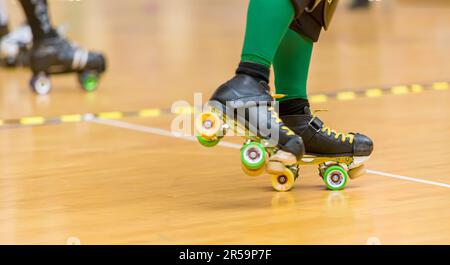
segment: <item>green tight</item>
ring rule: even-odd
[[[291,30],[289,30],[286,34],[278,50],[273,63],[275,75],[275,85],[277,94],[285,94],[287,97],[282,98],[281,101],[288,99],[299,98],[307,99],[307,82],[311,57],[313,45],[312,41]]]
[[[290,0],[250,0],[247,18],[247,25],[244,44],[241,61],[257,63],[269,67],[274,64],[276,93],[287,95],[282,99],[303,98],[307,99],[306,85],[313,43],[308,39],[289,29],[291,23],[295,14],[294,8]]]

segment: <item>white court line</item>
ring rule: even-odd
[[[439,182],[425,180],[411,177],[398,175],[384,172],[373,170],[367,170],[367,173],[370,174],[383,176],[393,178],[410,181],[425,184],[439,186],[441,187],[450,188],[450,184],[443,183]]]
[[[178,134],[173,133],[170,131],[158,128],[140,125],[130,123],[116,120],[111,120],[94,118],[91,122],[125,129],[137,131],[145,133],[153,134],[181,139],[191,141],[197,141],[196,137],[192,136],[186,136]],[[367,170],[367,173],[374,175],[376,175],[408,181],[441,187],[450,188],[450,184],[443,183],[405,176],[398,175],[379,171],[373,170]],[[241,145],[229,142],[221,141],[218,145],[229,148],[240,149]]]
[[[91,120],[91,122],[126,129],[137,131],[145,133],[153,134],[181,139],[191,141],[197,141],[196,137],[192,136],[187,136],[173,133],[170,131],[158,128],[140,125],[116,120],[112,120],[95,118]],[[229,142],[221,141],[218,145],[220,146],[238,149],[240,149],[241,145]]]

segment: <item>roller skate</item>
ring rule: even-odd
[[[57,37],[43,40],[37,43],[34,43],[30,53],[30,64],[33,74],[32,78],[30,82],[31,88],[34,92],[40,95],[44,95],[49,93],[51,89],[51,82],[49,76],[56,74],[77,73],[79,82],[82,88],[88,92],[94,91],[97,87],[100,74],[104,72],[106,68],[105,59],[103,55],[99,53],[90,52],[71,43],[58,35]]]
[[[0,56],[2,64],[8,67],[21,66],[27,66],[29,61],[29,49],[31,48],[32,40],[32,35],[30,27],[27,25],[23,25],[18,28],[14,31],[7,34],[0,40]]]
[[[373,150],[373,142],[367,136],[357,133],[350,133],[346,134],[337,132],[325,126],[323,122],[317,117],[311,113],[309,108],[305,106],[303,115],[292,115],[282,116],[283,121],[297,134],[302,137],[305,147],[305,154],[298,164],[301,165],[319,165],[319,174],[329,190],[340,190],[345,187],[349,179],[355,179],[365,173],[364,161],[368,160]]]
[[[261,80],[252,76],[237,71],[237,75],[217,89],[208,104],[210,110],[200,114],[196,119],[195,125],[198,141],[205,147],[216,146],[227,133],[233,132],[245,139],[240,151],[243,172],[251,176],[261,175],[265,171],[276,176],[280,184],[273,188],[280,191],[286,191],[291,189],[298,175],[297,164],[304,153],[304,146],[301,138],[286,126],[275,111],[273,98],[266,80]]]

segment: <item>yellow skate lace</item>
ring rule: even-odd
[[[287,96],[284,94],[279,94],[271,93],[271,96],[275,99],[281,99]]]
[[[337,141],[337,139],[341,138],[341,141],[345,143],[348,138],[349,143],[352,144],[354,139],[354,135],[353,134],[338,132],[337,131],[332,129],[327,126],[323,125],[321,131],[325,133],[329,136],[332,136],[333,132],[335,135],[334,137]],[[323,110],[315,110],[313,113],[313,119],[317,117],[316,114],[316,113],[321,112],[325,112],[329,110],[325,110],[321,109]]]
[[[274,118],[277,123],[282,123],[282,121],[279,117],[278,113],[275,111],[274,107],[269,107],[268,109],[271,113],[271,117]],[[290,136],[294,136],[295,134],[290,128],[284,125],[280,127],[282,128],[281,129],[285,130],[287,135]],[[274,94],[273,97],[276,98],[276,96],[281,96],[280,98],[284,97],[285,95],[278,94]]]

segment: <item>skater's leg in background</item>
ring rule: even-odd
[[[33,36],[33,41],[35,42],[43,39],[56,37],[58,35],[56,30],[52,26],[49,14],[48,9],[47,1],[43,0],[19,0],[22,6],[28,22],[31,28]]]
[[[5,0],[0,0],[0,38],[8,33],[8,18],[7,9],[6,5]]]
[[[63,37],[59,35],[53,26],[50,19],[47,1],[43,0],[20,0],[32,32],[33,36],[33,46],[30,52],[29,60],[29,64],[33,74],[31,82],[32,89],[39,94],[45,94],[49,93],[51,86],[49,75],[55,74],[78,73],[80,83],[86,91],[91,91],[95,90],[97,86],[98,76],[105,71],[106,67],[105,59],[103,54],[86,50],[73,44]]]
[[[297,33],[292,30],[288,30],[283,39],[276,54],[274,61],[275,83],[277,94],[282,94],[286,95],[281,101],[292,99],[307,99],[307,82],[311,57],[313,46],[313,42],[309,39]]]
[[[368,0],[353,0],[350,6],[351,9],[368,8],[370,5],[370,1]]]
[[[281,41],[293,19],[295,14],[294,7],[290,0],[251,0],[249,4],[247,19],[247,24],[244,44],[242,54],[241,61],[246,62],[258,63],[265,66],[270,67],[276,52]]]

